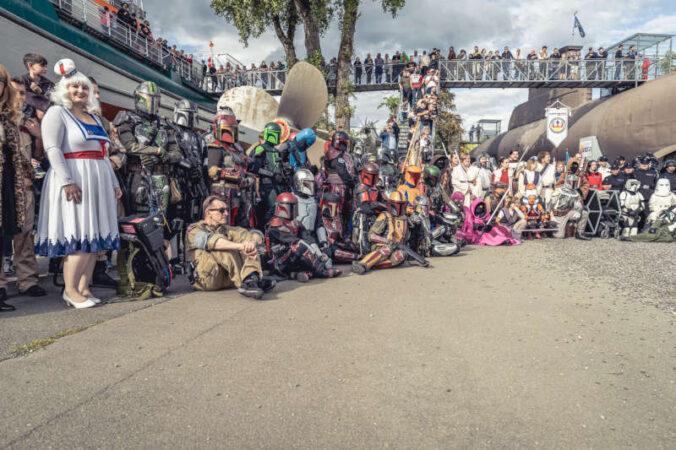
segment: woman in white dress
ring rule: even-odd
[[[66,303],[78,309],[91,307],[101,302],[91,292],[89,287],[98,251],[119,250],[120,246],[116,201],[122,194],[107,155],[110,141],[100,121],[92,112],[98,110],[98,103],[94,96],[94,90],[88,78],[76,70],[73,61],[68,59],[57,62],[54,72],[64,76],[56,85],[51,97],[54,104],[46,113],[42,122],[42,134],[44,146],[50,165],[44,182],[40,206],[36,252],[50,258],[64,256],[63,271],[65,287],[63,298]]]

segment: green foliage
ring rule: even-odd
[[[667,51],[664,56],[659,62],[659,70],[660,74],[667,74],[676,71],[676,52],[672,51]]]
[[[218,15],[223,17],[237,28],[240,39],[245,46],[248,46],[250,38],[259,38],[267,29],[272,29],[273,23],[273,18],[278,18],[285,28],[290,20],[296,20],[294,8],[288,8],[288,2],[280,0],[211,0],[211,8]]]
[[[320,50],[314,50],[306,59],[306,61],[323,71],[324,71],[324,68],[322,67],[324,59]]]
[[[437,106],[438,112],[437,127],[436,138],[441,140],[447,146],[452,142],[456,140],[461,136],[463,131],[462,126],[462,119],[460,115],[455,112],[456,108],[454,101],[455,95],[446,88],[442,88],[439,94]]]
[[[385,97],[377,107],[379,109],[386,108],[389,112],[391,116],[397,116],[399,104],[400,99],[398,95],[390,95],[392,96]]]

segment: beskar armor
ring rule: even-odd
[[[304,194],[308,196],[315,196],[315,184],[314,177],[310,171],[306,169],[300,169],[293,175],[293,187],[295,192]]]
[[[134,91],[134,104],[136,112],[146,116],[155,117],[158,115],[160,106],[161,96],[159,88],[155,82],[149,81],[143,81]]]
[[[199,125],[198,111],[197,107],[194,103],[187,100],[181,100],[175,103],[173,120],[177,125],[191,129]]]

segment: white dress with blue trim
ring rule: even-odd
[[[119,250],[120,244],[115,188],[120,187],[107,155],[110,140],[98,118],[92,115],[97,125],[91,125],[81,122],[64,106],[52,106],[42,119],[42,137],[46,153],[50,162],[50,167],[44,180],[40,205],[36,253],[53,258],[81,251],[87,253],[109,250]],[[82,191],[82,202],[78,204],[67,200],[63,186],[76,183]],[[74,158],[63,156],[70,153],[81,155],[100,155],[93,158]]]

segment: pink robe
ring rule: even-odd
[[[456,238],[464,240],[469,244],[491,246],[498,246],[506,243],[509,245],[518,245],[522,242],[513,238],[508,228],[500,225],[493,225],[491,230],[482,234],[480,230],[475,229],[475,225],[484,226],[491,217],[482,199],[475,199],[472,203],[470,208],[464,207],[465,220],[461,229],[456,232]],[[483,202],[486,213],[481,217],[477,216],[474,212],[477,206]]]

